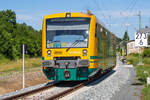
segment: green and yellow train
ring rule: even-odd
[[[44,17],[43,21],[42,36],[42,65],[43,71],[46,76],[49,80],[64,81],[68,80],[73,81],[86,80],[91,76],[100,71],[103,71],[115,65],[116,60],[115,56],[115,51],[113,47],[112,34],[111,32],[106,29],[102,23],[98,21],[95,15],[91,14],[70,12],[71,13],[61,13],[49,15]]]

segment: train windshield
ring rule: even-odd
[[[59,18],[47,19],[46,22],[46,47],[49,48],[69,48],[67,47],[76,48],[84,48],[88,47],[89,34],[90,18],[69,18],[65,17],[67,18]]]

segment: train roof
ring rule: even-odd
[[[71,13],[71,17],[87,17],[91,18],[93,15],[96,19],[96,22],[100,24],[102,27],[106,28],[104,23],[100,20],[93,14],[88,12],[89,13],[77,12],[65,12],[61,13],[58,13],[44,16],[44,19],[51,18],[55,18],[53,17],[57,18],[62,17],[64,16],[65,18],[67,13]]]
[[[71,14],[71,17],[89,17],[89,19],[92,15],[93,17],[93,14],[88,14],[80,12],[65,12],[63,13],[59,13],[48,15],[47,15],[43,18],[49,18],[56,17],[54,18],[60,17],[64,17],[62,16],[66,17],[66,14],[69,13]]]

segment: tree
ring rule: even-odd
[[[125,56],[127,53],[127,43],[129,42],[129,38],[127,30],[126,30],[124,34],[123,40],[121,44],[121,49],[124,49],[125,51]]]
[[[12,35],[14,31],[14,29],[16,26],[16,16],[15,12],[14,12],[10,10],[5,10],[7,11],[0,11],[0,44],[1,48],[0,49],[0,53],[11,59],[13,59],[12,53],[10,52],[14,51],[12,49],[13,44],[12,46],[13,42]]]
[[[5,10],[7,11],[0,11],[0,47],[0,59],[3,56],[9,59],[14,60],[22,57],[21,50],[21,48],[20,48],[23,43],[27,45],[28,47],[28,56],[31,57],[40,56],[41,54],[41,31],[38,31],[34,29],[30,26],[27,26],[25,23],[21,24],[16,23],[16,15],[14,11],[10,10]]]
[[[126,30],[123,38],[124,43],[125,42],[128,42],[129,40],[128,32]]]

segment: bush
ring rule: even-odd
[[[138,57],[140,55],[137,53],[131,53],[130,56]]]
[[[131,55],[130,55],[126,57],[128,63],[129,62],[130,64],[134,64],[132,65],[136,66],[139,60],[138,61],[138,57],[134,56],[133,55],[132,53]]]
[[[150,64],[150,57],[143,57],[143,60],[144,64]]]
[[[150,57],[150,48],[145,48],[144,53],[143,51],[143,56],[146,57]]]
[[[139,65],[137,66],[136,67],[137,76],[138,80],[139,80],[143,83],[141,84],[146,84],[146,79],[150,74],[150,68],[148,64],[148,66],[146,65],[141,65],[143,66]]]

